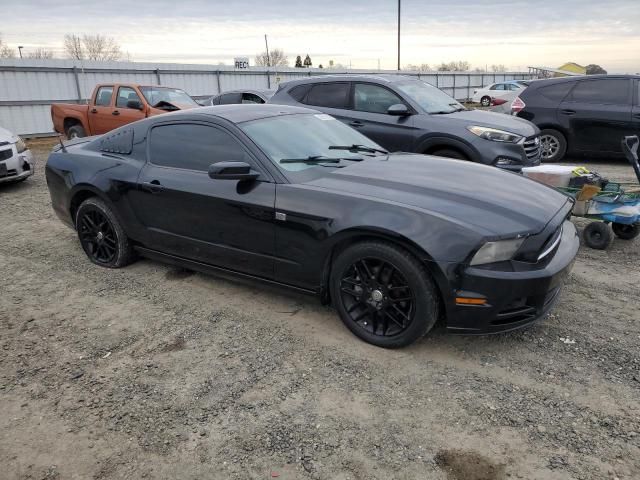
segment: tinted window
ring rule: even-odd
[[[392,105],[403,103],[401,99],[397,95],[385,88],[377,85],[367,84],[356,84],[354,94],[354,106],[355,110],[376,113],[386,113],[388,108]]]
[[[236,92],[234,93],[230,93],[224,94],[220,96],[220,104],[237,104],[241,103],[242,96],[240,92]]]
[[[253,103],[254,104],[260,104],[264,103],[264,102],[261,97],[255,94],[246,92],[242,94],[242,103],[245,104],[249,103],[249,104]]]
[[[550,100],[559,102],[563,100],[575,84],[575,82],[564,82],[558,84],[542,87],[538,90],[541,95]]]
[[[346,83],[324,83],[313,85],[307,96],[305,103],[310,105],[334,108],[348,108],[349,100],[349,96],[350,84],[345,82]]]
[[[289,95],[297,101],[301,103],[309,90],[311,86],[311,85],[307,84],[305,85],[299,85],[293,88],[289,91]]]
[[[623,105],[628,103],[629,81],[625,79],[602,79],[598,80],[579,81],[571,93],[571,100],[578,102],[597,104],[612,104]]]
[[[99,87],[96,97],[95,105],[100,106],[109,106],[111,102],[111,99],[114,87],[110,86]]]
[[[150,140],[150,161],[156,165],[193,170],[206,171],[212,163],[223,161],[247,161],[244,150],[238,141],[228,133],[217,128],[203,125],[190,124],[161,125],[152,129]]]
[[[133,100],[137,101],[141,103],[140,98],[135,91],[135,90],[129,87],[121,87],[118,89],[118,93],[116,101],[116,107],[121,108],[127,108],[127,103],[129,100]]]

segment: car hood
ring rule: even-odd
[[[351,164],[344,168],[334,170],[324,176],[308,182],[304,185],[332,190],[344,194],[370,198],[413,207],[472,229],[485,236],[496,239],[511,237],[518,234],[534,234],[540,232],[569,200],[566,196],[551,188],[522,176],[495,168],[469,162],[424,155],[399,153]]]
[[[17,140],[17,136],[11,132],[1,127],[0,128],[0,143],[15,143]]]
[[[447,114],[436,115],[444,117],[448,120],[457,121],[465,126],[484,126],[503,130],[518,134],[527,137],[539,134],[539,130],[535,125],[528,121],[517,117],[500,113],[478,110],[465,110]]]

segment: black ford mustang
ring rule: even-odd
[[[327,115],[305,108],[271,105],[237,105],[211,107],[157,116],[122,127],[104,136],[77,140],[54,150],[48,159],[46,176],[54,209],[60,219],[77,230],[80,242],[89,259],[98,265],[115,268],[127,265],[136,254],[202,271],[229,272],[316,293],[335,306],[347,327],[362,339],[383,347],[405,346],[427,333],[441,317],[452,332],[485,333],[510,330],[530,323],[550,310],[580,245],[574,226],[567,220],[573,202],[554,190],[514,174],[472,163],[414,154],[390,154],[351,128]]]

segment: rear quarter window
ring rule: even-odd
[[[306,97],[306,101],[304,103],[311,105],[332,108],[348,108],[349,100],[350,84],[347,82],[337,82],[333,83],[321,83],[313,85]]]
[[[551,85],[539,88],[538,90],[540,95],[551,101],[558,102],[562,101],[564,99],[575,84],[575,82],[564,82],[557,84]]]

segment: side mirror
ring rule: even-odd
[[[139,100],[128,100],[126,106],[127,108],[132,109],[142,110],[144,108]]]
[[[245,162],[226,161],[228,162],[220,162],[210,165],[208,172],[209,177],[213,179],[242,180],[254,180],[259,177],[259,173],[251,170],[251,166]]]
[[[404,116],[409,115],[409,111],[408,107],[404,104],[394,104],[389,107],[387,111],[387,114],[395,116]]]

